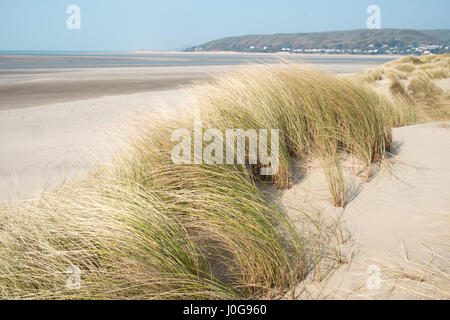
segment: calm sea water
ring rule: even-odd
[[[151,66],[186,66],[209,65],[226,65],[256,63],[271,63],[281,60],[280,56],[273,55],[227,54],[211,54],[205,53],[201,54],[191,53],[131,53],[109,52],[60,52],[26,51],[0,51],[0,70],[29,69],[77,68],[96,67],[128,67]],[[392,57],[368,56],[364,57],[358,56],[352,57],[346,56],[338,57],[334,56],[330,57],[326,56],[311,56],[283,55],[281,59],[295,61],[304,61],[310,63],[348,63],[381,64],[395,59]]]

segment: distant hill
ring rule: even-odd
[[[450,44],[450,30],[415,30],[393,29],[363,29],[359,30],[339,31],[330,32],[308,33],[277,34],[269,35],[249,35],[224,38],[208,42],[204,44],[189,48],[185,51],[227,51],[250,52],[277,52],[281,51],[314,52],[319,49],[328,52],[347,53],[351,52],[358,53],[407,53],[407,49],[415,51],[418,48],[423,47],[421,51],[432,51],[432,53],[448,52],[448,47]]]

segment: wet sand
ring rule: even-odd
[[[142,92],[157,91],[176,89],[183,85],[187,85],[197,81],[210,79],[212,74],[234,67],[222,66],[208,66],[204,67],[166,67],[126,68],[97,68],[42,70],[32,70],[12,72],[8,71],[0,72],[0,110],[31,107],[32,106],[96,98],[104,96],[113,96],[131,94]]]

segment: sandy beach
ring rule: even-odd
[[[214,66],[203,66],[139,67],[52,69],[0,71],[0,200],[15,198],[27,198],[58,184],[72,177],[78,177],[87,173],[94,159],[104,159],[106,152],[106,132],[123,122],[123,114],[132,115],[159,105],[175,105],[183,102],[183,88],[199,81],[206,81],[218,73],[239,68],[239,65],[218,65]],[[316,64],[320,68],[339,75],[346,75],[372,67],[372,63],[327,63]]]
[[[108,139],[110,131],[123,123],[124,118],[136,116],[141,112],[148,111],[161,104],[165,105],[182,101],[183,89],[178,89],[98,98],[13,109],[0,111],[0,156],[1,162],[0,169],[1,181],[0,186],[1,194],[0,199],[23,199],[36,195],[43,190],[48,190],[70,178],[81,177],[87,173],[95,161],[105,160],[108,150]]]
[[[279,191],[274,186],[265,190],[272,199],[281,204],[299,230],[305,231],[303,216],[298,211],[316,212],[321,222],[323,216],[339,221],[340,233],[344,233],[349,240],[339,245],[343,255],[341,265],[335,265],[323,271],[323,281],[308,279],[298,284],[295,291],[287,294],[287,298],[306,299],[407,299],[446,297],[450,283],[443,283],[440,274],[448,274],[448,249],[449,243],[447,224],[439,221],[448,221],[450,201],[450,172],[448,168],[450,137],[450,122],[435,122],[420,125],[393,129],[393,149],[388,160],[375,169],[375,173],[369,182],[364,181],[350,161],[344,167],[345,187],[349,201],[345,210],[331,205],[329,189],[321,166],[312,164],[307,168],[298,168],[303,178],[294,180],[291,190]],[[240,65],[186,66],[127,68],[90,68],[6,71],[0,72],[0,202],[37,197],[42,191],[50,191],[62,183],[86,176],[96,163],[107,159],[116,134],[128,120],[161,108],[171,109],[183,105],[189,85],[202,81],[207,81],[221,72],[238,69]],[[354,63],[320,63],[317,67],[342,76],[365,70],[374,64]],[[366,284],[370,267],[380,271],[381,287],[375,290]],[[389,82],[380,81],[381,91],[388,91]],[[445,89],[449,81],[440,80]]]
[[[236,66],[192,66],[186,67],[112,68],[88,68],[57,70],[30,70],[11,72],[0,72],[0,200],[28,198],[43,190],[48,190],[68,179],[85,175],[95,160],[105,159],[107,151],[107,132],[123,122],[123,116],[131,117],[140,111],[148,110],[159,105],[168,105],[182,102],[183,87],[199,81],[210,79],[215,73],[236,68]]]
[[[439,311],[420,306],[420,300],[450,300],[450,28],[448,16],[450,2],[442,0],[427,2],[404,0],[375,3],[320,1],[239,1],[194,3],[185,1],[0,1],[0,301],[78,301],[77,311],[85,301],[140,301],[138,308],[160,312],[170,319],[225,318],[283,319],[319,310],[337,314],[338,309],[318,306],[326,301],[366,300],[415,300],[414,307],[397,306],[401,314]],[[385,308],[370,313],[387,314]]]
[[[198,67],[191,66],[187,67],[167,67],[119,68],[89,68],[36,70],[0,71],[0,110],[6,110],[18,108],[47,105],[54,103],[71,102],[106,96],[119,96],[137,93],[169,90],[178,88],[183,85],[188,85],[197,81],[209,79],[213,73],[231,69],[234,66],[212,66]]]

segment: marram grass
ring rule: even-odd
[[[301,230],[296,230],[280,208],[268,199],[257,187],[260,165],[174,165],[170,159],[172,130],[192,127],[193,120],[203,120],[205,128],[280,129],[280,171],[271,179],[278,188],[290,188],[290,165],[292,158],[305,162],[314,157],[321,158],[330,188],[332,203],[337,206],[345,206],[345,188],[339,161],[339,154],[349,154],[359,159],[366,167],[369,178],[371,164],[382,159],[391,146],[392,103],[364,85],[293,63],[267,66],[254,66],[217,78],[214,82],[192,88],[192,100],[183,116],[157,117],[153,114],[135,121],[108,164],[100,165],[84,180],[66,185],[33,201],[7,204],[0,207],[0,294],[2,298],[29,299],[247,299],[285,292],[306,276],[308,252],[303,243]],[[80,288],[72,291],[66,287],[67,269],[73,265],[79,267],[81,272]]]
[[[238,299],[256,296],[270,290],[288,288],[302,278],[304,273],[302,244],[299,237],[278,209],[270,203],[252,183],[244,176],[220,167],[206,168],[196,167],[196,171],[180,169],[180,176],[173,170],[160,168],[153,178],[159,188],[152,190],[150,180],[146,187],[130,181],[92,178],[87,185],[73,186],[56,194],[44,196],[38,203],[26,204],[2,210],[2,219],[9,227],[1,233],[0,293],[5,298],[86,299]],[[81,286],[79,290],[66,289],[67,267],[75,265],[81,269]],[[215,187],[211,182],[215,178],[223,178]],[[171,180],[160,180],[165,173]],[[182,189],[179,185],[183,181],[187,184]]]
[[[444,90],[436,84],[436,80],[447,79],[450,77],[450,54],[441,54],[437,55],[426,55],[419,57],[408,56],[362,72],[351,76],[354,80],[365,82],[371,85],[380,80],[389,79],[390,83],[389,90],[392,97],[387,97],[391,102],[393,109],[390,111],[394,126],[403,126],[432,121],[446,121],[450,120],[450,92]]]
[[[390,127],[383,111],[392,109],[391,103],[371,89],[349,80],[345,80],[312,68],[294,64],[284,64],[277,66],[254,66],[248,69],[225,76],[194,91],[198,98],[197,103],[200,107],[203,118],[215,128],[278,128],[280,132],[280,171],[273,179],[278,188],[290,188],[290,162],[292,157],[302,160],[317,156],[322,157],[336,151],[350,154],[360,159],[369,170],[371,163],[382,159],[391,142]]]

